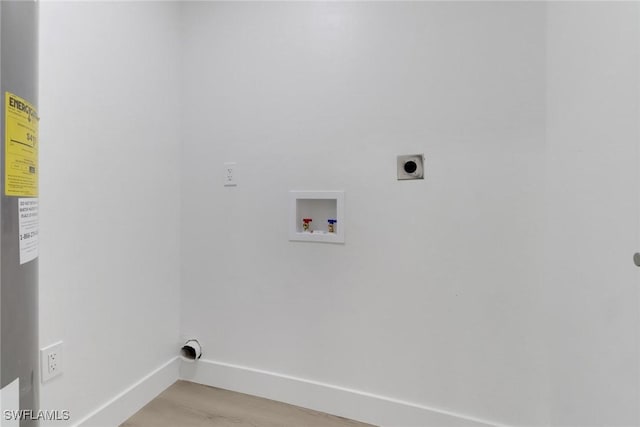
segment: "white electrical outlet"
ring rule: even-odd
[[[236,173],[236,162],[225,162],[223,166],[224,166],[224,186],[237,186]]]
[[[62,359],[63,341],[58,342],[40,350],[41,376],[41,380],[43,383],[48,381],[57,376],[62,375]]]

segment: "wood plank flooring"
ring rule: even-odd
[[[178,381],[171,386],[119,427],[280,427],[286,426],[297,427],[371,427],[371,425],[275,401],[184,381]]]

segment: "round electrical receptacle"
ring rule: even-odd
[[[417,164],[413,161],[409,161],[404,164],[404,168],[405,172],[411,174],[416,172],[417,168]]]

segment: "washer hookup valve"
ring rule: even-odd
[[[335,219],[328,219],[328,232],[333,233],[335,233],[335,225],[337,222],[337,220]]]
[[[309,230],[310,226],[310,222],[312,222],[312,219],[310,218],[304,218],[302,219],[303,223],[303,230],[306,232],[311,231]]]

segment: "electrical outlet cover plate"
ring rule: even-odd
[[[233,187],[237,186],[237,176],[236,178],[237,169],[236,171],[237,166],[236,162],[225,162],[223,166],[224,166],[224,187]]]
[[[407,180],[424,179],[424,154],[415,154],[413,155],[401,155],[397,157],[397,180]]]
[[[44,383],[62,374],[63,367],[62,363],[63,359],[63,341],[58,342],[40,350],[41,380]]]

